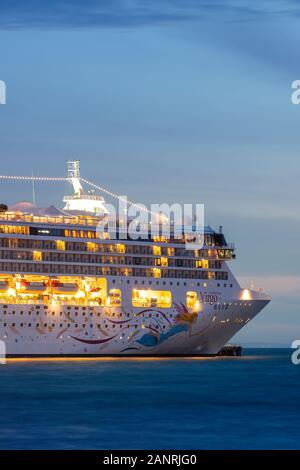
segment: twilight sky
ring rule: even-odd
[[[7,104],[0,107],[0,150],[1,174],[27,174],[64,176],[66,159],[80,158],[83,176],[139,202],[200,202],[205,204],[206,222],[216,228],[222,224],[228,240],[236,243],[238,258],[232,267],[244,286],[252,282],[268,291],[273,299],[271,304],[234,339],[242,343],[289,343],[300,338],[300,252],[299,248],[300,216],[300,106],[291,104],[291,82],[300,78],[300,3],[295,0],[100,0],[54,0],[47,2],[32,0],[0,0],[0,77],[7,85]],[[0,182],[0,201],[8,203],[31,198],[31,185]],[[61,205],[65,186],[36,185],[38,205]]]

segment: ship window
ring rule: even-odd
[[[38,262],[42,261],[42,253],[39,251],[34,251],[33,254],[33,260],[36,262]]]
[[[96,252],[97,250],[97,244],[93,242],[87,242],[87,251],[92,252]]]
[[[162,277],[161,276],[161,270],[157,268],[153,268],[152,271],[153,277],[158,278]]]
[[[161,254],[161,247],[159,246],[155,246],[154,244],[153,249],[153,255],[158,256],[162,255]]]
[[[122,297],[121,290],[119,289],[111,289],[109,292],[108,300],[107,301],[108,306],[120,306],[122,302]]]
[[[116,247],[116,251],[119,253],[125,253],[125,245],[123,244],[117,244]]]
[[[197,292],[193,291],[188,291],[186,294],[186,304],[187,308],[194,309],[195,307],[199,307],[199,302]]]
[[[13,234],[23,234],[25,235],[29,234],[29,229],[28,227],[16,226],[1,225],[0,228],[0,233]]]
[[[65,242],[60,240],[57,240],[56,243],[56,249],[61,251],[65,251],[66,247]]]
[[[86,278],[84,282],[85,291],[87,292],[88,297],[89,301],[99,305],[104,305],[106,304],[107,294],[107,282],[105,278],[98,279],[92,278]]]
[[[132,305],[135,307],[141,307],[152,308],[156,307],[163,308],[170,308],[172,304],[172,295],[170,291],[147,290],[137,289],[133,289],[132,294]]]
[[[164,243],[168,242],[168,238],[166,236],[160,235],[157,235],[153,236],[153,241],[156,242],[166,242]]]

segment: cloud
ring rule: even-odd
[[[286,15],[298,16],[300,12],[300,7],[294,0],[286,0],[277,4],[265,0],[254,2],[250,0],[150,0],[84,0],[53,0],[49,2],[42,2],[38,0],[3,0],[1,6],[0,29],[36,28],[65,28],[92,27],[96,28],[103,27],[139,27],[145,25],[153,25],[163,23],[170,23],[186,21],[204,21],[218,19],[233,22],[250,21],[271,16]]]

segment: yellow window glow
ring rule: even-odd
[[[109,294],[107,302],[108,306],[114,306],[116,307],[121,305],[122,301],[122,294],[120,289],[111,289],[109,292]]]
[[[90,252],[96,252],[97,250],[97,244],[93,242],[87,242],[87,250]]]
[[[60,240],[57,240],[56,243],[56,249],[61,251],[65,251],[65,242]]]
[[[153,255],[158,256],[162,255],[161,254],[161,247],[159,246],[155,246],[154,244],[153,249]]]
[[[43,261],[42,260],[42,253],[39,251],[34,251],[33,254],[33,260],[37,262]]]
[[[191,309],[196,312],[199,312],[201,309],[201,304],[198,298],[197,292],[193,291],[188,291],[186,294],[186,304],[187,308]]]
[[[159,308],[170,308],[172,305],[172,295],[170,291],[162,291],[137,289],[133,289],[132,294],[132,304],[134,307]]]
[[[152,271],[153,277],[156,278],[160,278],[161,276],[161,270],[158,268],[153,268]]]

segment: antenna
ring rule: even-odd
[[[79,196],[84,193],[82,186],[80,182],[80,161],[78,160],[68,160],[67,163],[68,178],[71,182],[73,186],[74,192],[75,195]]]
[[[68,162],[67,160],[68,178],[72,179],[73,178],[81,179],[80,178],[80,160],[69,160]]]

